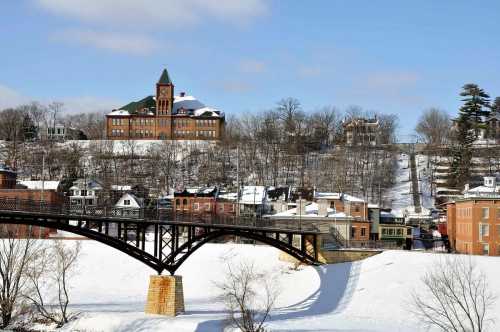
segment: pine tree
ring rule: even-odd
[[[460,108],[459,112],[459,116],[464,116],[467,120],[472,121],[475,137],[477,138],[479,134],[479,129],[483,127],[483,117],[489,115],[489,110],[490,104],[489,95],[482,89],[478,85],[474,84],[467,84],[463,86],[463,90],[459,95],[466,98],[462,99],[465,104]]]
[[[491,113],[495,113],[500,115],[500,97],[496,97],[491,107]]]
[[[450,176],[448,180],[448,185],[453,188],[461,188],[466,183],[467,183],[470,177],[470,169],[472,165],[472,145],[475,139],[474,129],[471,120],[467,118],[467,116],[463,114],[459,116],[457,123],[457,130],[454,139],[454,143],[452,147],[452,153],[453,159],[450,168]]]

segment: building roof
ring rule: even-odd
[[[118,110],[123,111],[128,111],[130,115],[131,114],[137,114],[139,110],[146,109],[150,110],[153,113],[152,116],[156,110],[156,101],[154,96],[150,95],[138,101],[131,102],[123,106]]]
[[[28,181],[22,180],[18,182],[20,183],[20,184],[27,187],[27,189],[36,190],[42,190],[42,188],[45,190],[57,190],[59,187],[60,181]]]
[[[263,186],[244,186],[242,191],[241,196],[239,203],[243,204],[252,205],[258,205],[263,204],[266,199],[266,188]]]
[[[79,190],[83,189],[90,190],[101,190],[102,186],[96,181],[91,179],[86,181],[86,184],[84,179],[79,179],[75,181],[74,180],[72,188],[71,186],[69,190]]]
[[[158,82],[158,84],[172,84],[172,80],[171,80],[169,75],[167,69],[164,69],[162,73]]]
[[[141,208],[143,205],[143,200],[130,193],[125,193],[118,201],[115,205],[115,207],[126,208]],[[125,206],[124,201],[126,200],[130,200],[130,204]]]
[[[357,202],[362,203],[366,202],[362,199],[348,194],[343,193],[331,192],[316,192],[315,194],[315,198],[318,199],[340,200],[351,202]]]
[[[293,208],[286,211],[280,212],[268,217],[274,218],[293,217],[297,217],[302,216],[300,217],[323,218],[332,218],[332,220],[339,219],[353,219],[353,217],[348,216],[343,212],[337,212],[333,209],[328,207],[326,216],[322,215],[321,217],[319,214],[319,207],[318,203],[312,202],[305,206],[305,213],[301,214],[297,214],[297,208]]]
[[[172,115],[179,114],[181,109],[185,110],[187,115],[199,117],[224,117],[224,113],[212,107],[209,107],[205,105],[193,96],[187,95],[183,95],[181,96],[174,96]],[[142,110],[147,109],[147,113],[145,115],[156,115],[156,96],[150,95],[138,101],[131,102],[112,112],[108,113],[108,116],[128,116],[140,113]]]

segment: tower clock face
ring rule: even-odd
[[[160,89],[160,97],[166,98],[168,96],[168,92],[167,89]]]

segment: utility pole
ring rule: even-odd
[[[237,158],[236,173],[237,191],[237,214],[238,218],[240,214],[240,206],[239,202],[240,192],[239,173],[239,146],[237,146]]]

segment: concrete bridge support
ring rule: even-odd
[[[168,275],[152,275],[150,277],[149,288],[147,297],[147,301],[145,309],[145,313],[150,314],[158,314],[172,317],[185,312],[182,277],[177,275],[172,276]]]

